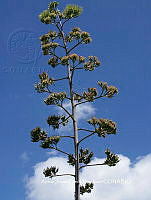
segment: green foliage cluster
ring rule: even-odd
[[[79,27],[74,27],[68,35],[66,35],[65,40],[66,43],[71,42],[75,40],[81,41],[79,42],[85,44],[90,44],[88,43],[92,42],[92,38],[91,38],[89,33],[81,30]]]
[[[88,59],[89,57],[89,61],[88,62],[84,64],[84,69],[88,71],[92,71],[97,67],[99,67],[101,63],[100,62],[96,56],[89,56]]]
[[[88,120],[88,122],[89,124],[94,126],[95,130],[93,131],[97,133],[99,137],[105,137],[107,133],[108,134],[116,134],[117,129],[116,127],[116,123],[111,120],[105,119],[101,119],[103,118],[98,119],[95,117],[91,118],[93,119]]]
[[[88,88],[88,92],[85,91],[85,93],[84,91],[82,96],[78,95],[80,94],[75,93],[74,95],[74,99],[78,101],[79,102],[83,99],[87,100],[88,101],[93,101],[98,94],[97,89],[95,88]]]
[[[40,19],[42,23],[49,24],[55,24],[53,23],[57,22],[58,18],[63,19],[69,19],[79,17],[82,12],[82,8],[76,5],[67,5],[63,11],[64,12],[59,12],[61,11],[57,9],[57,7],[59,4],[58,2],[54,1],[55,2],[52,2],[48,5],[48,9],[43,11],[39,16],[39,20]]]
[[[102,82],[98,81],[98,85],[102,88],[102,94],[105,94],[103,95],[109,97],[107,98],[111,98],[116,94],[118,94],[118,89],[114,86],[110,85],[112,86],[107,86],[109,85],[105,82]]]
[[[61,125],[66,126],[68,122],[68,118],[67,120],[66,116],[62,115],[64,116],[55,115],[51,115],[53,116],[49,116],[47,120],[48,125],[53,127],[53,129],[59,129],[60,124],[63,124]]]
[[[50,136],[52,137],[47,137],[46,139],[42,141],[40,146],[45,149],[49,149],[50,147],[50,149],[54,146],[56,146],[60,139],[60,136]]]
[[[119,161],[119,156],[114,154],[115,153],[112,153],[108,148],[105,152],[105,153],[107,156],[107,157],[104,163],[109,166],[111,167],[112,166],[116,166],[116,165],[120,160]]]
[[[91,162],[91,160],[94,154],[93,153],[92,151],[91,153],[89,149],[85,149],[85,151],[82,147],[80,150],[79,157],[79,163],[86,164],[86,165]],[[75,166],[75,158],[73,154],[69,154],[71,155],[68,155],[68,163],[73,166]]]
[[[91,193],[91,191],[93,188],[94,184],[92,183],[86,183],[85,186],[80,186],[80,194],[83,195],[85,193]]]
[[[39,142],[41,139],[42,141],[45,140],[47,137],[47,133],[44,131],[40,129],[42,128],[39,127],[34,128],[31,132],[31,136],[32,142]]]
[[[63,101],[66,97],[66,92],[61,92],[57,93],[51,93],[44,101],[45,104],[48,105],[58,105],[63,103]]]
[[[79,163],[83,163],[86,164],[90,163],[92,158],[94,154],[95,153],[91,152],[87,149],[83,150],[81,147],[79,157]]]
[[[45,72],[41,73],[43,74],[39,74],[40,82],[35,85],[35,89],[38,93],[42,93],[46,91],[45,89],[49,87],[48,86],[52,85],[54,82],[52,78],[49,78],[48,74]]]
[[[100,95],[98,95],[98,92],[96,88],[88,88],[88,89],[87,93],[85,90],[85,93],[84,91],[82,95],[75,93],[74,94],[74,99],[78,101],[79,102],[84,99],[90,102],[94,101],[95,99],[103,97],[107,97],[109,98],[114,97],[114,95],[118,93],[118,89],[114,86],[108,86],[106,82],[98,82],[98,84],[101,88],[102,90]]]
[[[52,178],[52,177],[56,176],[57,172],[58,172],[58,168],[54,167],[56,166],[52,166],[49,168],[47,167],[43,172],[43,173],[45,176],[46,177]]]
[[[75,158],[73,154],[69,154],[68,157],[68,161],[66,161],[70,164],[69,165],[75,166]]]
[[[81,15],[79,14],[81,14],[83,9],[80,7],[76,5],[67,5],[63,12],[64,17],[67,19],[75,18],[79,16]]]
[[[41,141],[41,143],[40,147],[45,148],[50,148],[54,146],[54,145],[56,146],[60,139],[60,136],[54,136],[48,137],[48,134],[39,127],[34,128],[31,132],[31,136],[32,142],[37,142]]]

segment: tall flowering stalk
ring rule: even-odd
[[[93,102],[98,99],[103,98],[111,98],[119,92],[115,86],[110,86],[105,82],[98,81],[97,83],[100,90],[99,93],[96,88],[89,88],[81,94],[78,94],[73,87],[73,83],[74,73],[79,70],[92,71],[99,67],[101,64],[99,60],[96,56],[89,56],[86,60],[86,58],[73,52],[79,45],[88,45],[92,40],[90,34],[87,32],[83,31],[78,27],[73,27],[69,33],[65,33],[64,28],[67,22],[75,18],[79,17],[83,9],[76,5],[67,5],[62,12],[58,9],[58,2],[54,1],[48,5],[48,9],[43,11],[39,16],[40,22],[53,26],[54,28],[40,37],[42,51],[44,55],[48,56],[48,63],[53,69],[61,65],[65,68],[67,76],[56,79],[52,78],[45,72],[39,74],[40,81],[35,86],[36,91],[39,93],[48,93],[47,98],[43,100],[46,105],[54,105],[62,109],[67,114],[63,115],[54,115],[48,116],[47,122],[54,130],[67,125],[69,120],[72,120],[73,128],[73,135],[58,135],[54,136],[50,135],[40,127],[34,128],[31,132],[31,136],[32,142],[41,142],[40,146],[45,149],[53,149],[67,156],[68,158],[68,164],[75,167],[75,174],[58,174],[59,169],[54,166],[48,167],[43,171],[44,176],[52,178],[58,176],[72,176],[75,180],[75,200],[79,200],[81,195],[85,193],[90,193],[93,188],[93,183],[87,183],[84,185],[80,185],[79,173],[82,168],[92,166],[102,165],[115,166],[119,161],[119,157],[113,153],[108,149],[105,151],[106,159],[103,163],[91,164],[94,153],[88,149],[84,149],[81,147],[81,143],[88,138],[94,135],[105,138],[108,135],[117,133],[116,123],[111,120],[93,117],[94,118],[88,120],[88,123],[93,129],[87,129],[78,127],[76,112],[77,107],[82,104],[89,102]],[[74,152],[66,152],[58,147],[58,144],[62,138],[72,139],[74,146]],[[63,81],[67,81],[69,87],[69,91],[53,92],[53,84],[58,81]],[[71,113],[64,105],[65,100],[71,102]],[[57,54],[59,48],[63,50],[64,54],[62,57]],[[79,132],[86,132],[86,136],[82,137],[79,137]]]

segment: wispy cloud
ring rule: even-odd
[[[89,181],[93,181],[94,185],[94,188],[91,194],[86,194],[80,198],[83,200],[102,200],[106,199],[111,200],[151,200],[151,192],[150,188],[151,182],[151,153],[149,155],[142,157],[136,161],[133,166],[129,158],[122,155],[119,156],[121,160],[118,165],[114,167],[102,166],[90,167],[84,168],[80,175],[82,182]],[[61,157],[53,157],[44,162],[38,163],[34,168],[34,175],[28,178],[26,183],[27,195],[27,200],[46,200],[50,199],[56,200],[60,199],[65,200],[69,200],[74,199],[74,186],[73,182],[75,180],[71,177],[57,177],[52,179],[44,178],[43,173],[43,169],[51,166],[55,166],[59,167],[59,173],[73,173],[74,167],[68,165],[66,159]],[[104,159],[95,158],[92,162],[93,164],[98,163],[102,163]]]
[[[29,154],[28,156],[27,152],[23,152],[20,156],[20,158],[24,163],[29,161]]]
[[[46,155],[49,156],[55,156],[59,153],[57,151],[53,150],[49,151],[51,152],[46,152]]]

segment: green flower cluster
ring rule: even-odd
[[[56,12],[56,9],[58,5],[58,2],[54,1],[55,2],[51,2],[48,6],[48,9],[43,11],[39,16],[40,21],[43,23],[47,24],[51,24],[55,23],[55,21],[57,17],[58,14],[60,14]]]
[[[58,129],[60,124],[63,124],[61,125],[66,126],[68,122],[68,121],[65,116],[51,115],[53,116],[49,116],[47,120],[48,125],[53,127],[53,129]]]
[[[68,33],[70,34],[66,36],[65,39],[66,42],[72,42],[74,40],[80,40],[81,38],[81,42],[87,44],[91,42],[92,40],[92,38],[91,38],[89,33],[88,32],[80,31],[82,30],[78,27],[74,27],[76,28],[73,28],[71,32]]]
[[[76,54],[70,54],[72,55],[62,57],[61,60],[61,64],[64,65],[68,65],[70,60],[71,61],[74,63],[77,61],[79,64],[84,62],[85,61],[85,57],[81,56],[79,56]]]
[[[83,163],[87,165],[89,163],[90,163],[93,156],[94,155],[92,151],[91,153],[88,149],[83,150],[81,147],[79,155],[79,163]],[[75,159],[73,154],[70,154],[68,157],[68,161],[67,161],[70,165],[74,166],[75,164]]]
[[[48,24],[52,24],[56,23],[58,18],[63,19],[69,19],[79,17],[82,12],[82,8],[76,5],[67,5],[63,11],[64,12],[60,12],[57,8],[57,7],[59,4],[58,2],[54,1],[55,2],[52,2],[48,5],[48,9],[43,11],[39,16],[40,21],[43,23]]]
[[[51,166],[51,168],[48,168],[48,166],[45,170],[44,168],[43,174],[45,175],[45,177],[53,178],[52,177],[56,176],[57,172],[58,172],[58,168],[54,167],[56,166]]]
[[[69,163],[69,165],[75,166],[75,159],[73,154],[69,154],[71,155],[68,155],[68,159],[67,163]]]
[[[101,63],[100,62],[96,56],[89,56],[88,59],[89,57],[89,61],[84,64],[84,69],[87,71],[92,71],[97,67],[99,67]]]
[[[106,97],[111,98],[116,94],[118,94],[118,89],[114,86],[110,85],[112,86],[107,86],[109,85],[105,82],[98,82],[98,85],[102,88],[102,92]]]
[[[80,7],[76,5],[67,5],[64,10],[63,13],[64,18],[67,19],[75,18],[79,16],[80,16],[81,12],[82,14],[83,9]]]
[[[104,163],[105,164],[111,167],[111,166],[115,166],[120,160],[119,161],[119,156],[114,154],[108,149],[105,151],[105,153],[107,156],[107,157]]]
[[[79,102],[83,99],[87,100],[88,101],[93,101],[94,99],[98,94],[97,89],[95,88],[88,88],[88,92],[84,92],[82,96],[76,93],[74,95],[74,100],[77,100]]]
[[[60,139],[60,136],[50,136],[52,137],[48,137],[43,141],[42,142],[40,146],[45,149],[47,148],[51,148],[51,146],[55,145],[56,146]]]
[[[42,46],[42,50],[44,55],[51,55],[54,49],[58,47],[59,45],[59,43],[53,42],[48,42],[50,43],[44,44]]]
[[[98,135],[100,137],[105,137],[107,133],[108,134],[116,134],[116,129],[117,131],[116,124],[116,123],[111,120],[105,119],[101,119],[103,118],[98,119],[95,117],[91,118],[93,119],[88,120],[88,123],[94,126],[95,127],[95,131]],[[99,127],[96,127],[97,126]]]
[[[53,84],[54,82],[52,78],[49,78],[48,74],[45,72],[41,73],[43,74],[39,74],[40,82],[41,83],[37,83],[35,86],[35,90],[39,93],[41,93],[45,91],[45,88],[49,87],[48,86]]]
[[[48,105],[55,105],[62,104],[63,101],[66,97],[66,92],[61,92],[57,93],[51,93],[44,101],[45,104]]]
[[[44,131],[40,129],[42,128],[39,127],[34,128],[31,132],[31,136],[32,142],[39,142],[41,139],[42,141],[45,140],[47,137],[47,133]]]
[[[79,103],[83,98],[84,97],[76,93],[74,93],[74,100],[78,101]]]
[[[52,66],[54,68],[59,64],[58,60],[59,61],[57,57],[53,56],[55,57],[51,57],[48,61],[48,64]]]
[[[79,163],[83,163],[87,165],[89,162],[90,164],[91,159],[93,156],[94,155],[92,151],[91,153],[88,149],[83,150],[81,147],[79,157]]]
[[[98,94],[97,89],[95,88],[88,88],[88,92],[84,92],[83,94],[83,98],[89,101],[93,101],[94,99]]]
[[[52,51],[59,46],[59,44],[53,41],[58,37],[60,37],[59,34],[58,34],[54,31],[49,31],[48,33],[43,35],[40,37],[41,45],[42,50],[44,55],[48,55],[51,54]]]
[[[40,127],[37,127],[31,131],[31,136],[32,142],[37,142],[41,141],[41,145],[39,145],[43,148],[51,148],[51,145],[57,145],[58,141],[59,143],[60,137],[61,136],[54,136],[48,137],[46,132],[41,129]]]
[[[49,51],[51,49],[56,49],[54,48],[58,47],[59,44],[54,42],[50,42],[50,43],[42,45],[42,50],[44,51],[48,50]]]
[[[86,183],[85,186],[80,186],[80,194],[83,195],[85,193],[91,193],[91,191],[93,188],[94,184],[92,183]]]
[[[53,1],[55,2],[50,2],[50,4],[48,4],[48,10],[51,11],[56,9],[59,4],[57,1]]]

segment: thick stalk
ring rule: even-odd
[[[75,105],[73,92],[72,85],[72,78],[71,73],[70,66],[68,66],[69,83],[70,89],[70,93],[71,103],[72,109],[73,123],[74,139],[75,156],[76,161],[75,162],[75,200],[80,200],[80,192],[79,175],[79,153],[78,136],[78,129],[77,125],[76,112],[76,107]]]
[[[76,115],[76,106],[74,101],[73,84],[72,79],[73,81],[73,73],[75,72],[71,72],[71,68],[69,64],[68,65],[68,77],[69,83],[70,95],[72,110],[73,129],[74,133],[74,140],[75,156],[75,200],[80,200],[80,192],[79,175],[79,152],[78,135],[78,129]],[[67,47],[63,30],[63,27],[60,20],[60,24],[61,28],[60,30],[59,27],[57,27],[60,31],[62,35],[63,39],[63,43],[65,48],[66,54],[67,57],[69,53],[69,52],[67,48]]]

